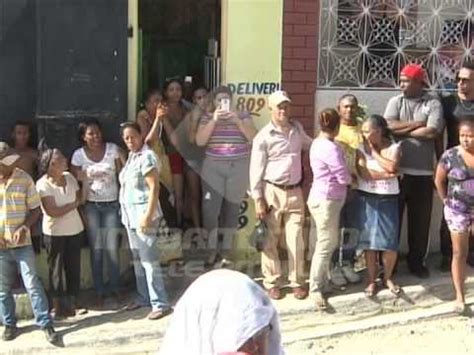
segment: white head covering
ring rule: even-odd
[[[192,283],[178,302],[160,350],[160,355],[212,355],[224,352],[236,351],[249,339],[270,324],[271,328],[269,339],[269,355],[283,355],[284,353],[281,343],[278,315],[272,303],[264,291],[252,280],[247,276],[239,272],[224,269],[207,272]]]

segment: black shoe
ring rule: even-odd
[[[18,333],[18,328],[15,326],[10,326],[6,325],[4,331],[2,335],[2,340],[5,341],[10,341],[15,339]]]
[[[451,258],[446,256],[443,256],[440,265],[439,270],[442,272],[450,272],[451,268]]]
[[[409,269],[410,273],[421,279],[426,279],[430,277],[430,273],[428,269],[423,265],[419,265],[421,266],[413,267],[409,267]]]
[[[44,328],[43,327],[43,331],[48,342],[55,345],[56,344],[58,343],[60,338],[58,334],[54,329],[52,325],[51,325]]]

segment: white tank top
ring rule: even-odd
[[[370,180],[366,180],[358,176],[358,190],[370,193],[382,195],[396,195],[400,193],[399,187],[399,183],[397,177],[394,177],[386,179]],[[379,172],[383,172],[385,171],[378,161],[366,152],[362,144],[358,149],[364,156],[366,160],[366,165],[368,169]],[[400,143],[394,143],[387,149],[391,151],[400,149]]]

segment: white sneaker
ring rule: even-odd
[[[333,269],[331,270],[330,275],[331,283],[338,287],[339,287],[347,285],[347,281],[345,278],[341,268],[338,266],[337,266]]]
[[[347,265],[342,267],[342,273],[347,281],[351,283],[359,283],[361,280],[361,276],[357,273],[354,270],[351,266]]]

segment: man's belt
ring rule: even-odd
[[[301,187],[302,183],[302,181],[299,182],[295,184],[289,185],[284,185],[271,182],[272,181],[265,180],[265,182],[274,186],[278,188],[286,191],[294,189]]]

